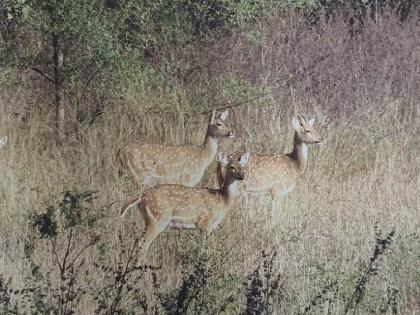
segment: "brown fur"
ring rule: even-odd
[[[225,161],[226,172],[226,176],[222,187],[218,190],[210,189],[193,188],[180,185],[162,185],[151,188],[139,197],[135,197],[128,201],[122,209],[121,214],[124,215],[128,209],[137,205],[142,215],[146,225],[146,229],[145,240],[143,250],[147,251],[152,241],[164,230],[168,227],[177,228],[195,229],[199,230],[201,234],[208,235],[217,227],[226,215],[232,204],[236,191],[236,181],[245,179],[245,172],[244,167],[247,162],[249,154],[245,154],[238,160]]]
[[[305,151],[306,144],[318,143],[322,141],[322,138],[304,116],[300,115],[296,118],[294,118],[295,130],[293,145],[293,150],[287,154],[277,154],[265,155],[253,153],[251,154],[247,169],[248,177],[243,186],[247,192],[253,192],[262,193],[267,192],[271,195],[273,202],[273,209],[278,198],[282,197],[289,192],[295,187],[297,180],[305,171],[307,163],[307,157]],[[220,163],[218,165],[218,179],[220,185],[224,180],[224,170]],[[237,159],[241,156],[241,152],[230,154],[229,159]]]
[[[227,111],[225,111],[215,121],[213,115],[209,123],[204,143],[202,146],[174,146],[162,144],[151,144],[140,141],[126,145],[119,150],[117,154],[117,162],[120,175],[129,172],[133,176],[136,183],[140,185],[163,184],[179,184],[192,187],[199,183],[206,169],[214,159],[218,149],[218,139],[221,137],[233,137],[233,133],[224,123],[227,117]]]

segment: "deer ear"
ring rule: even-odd
[[[292,120],[292,125],[295,130],[299,130],[301,126],[298,118],[297,117],[293,117]]]
[[[228,118],[228,112],[229,114],[228,110],[223,111],[220,115],[219,118],[224,121]]]
[[[242,167],[246,165],[248,162],[250,155],[250,154],[251,153],[247,152],[241,156],[239,162]]]
[[[315,118],[313,118],[308,121],[308,122],[311,127],[313,127],[313,126],[315,122]]]
[[[208,123],[211,124],[214,122],[215,115],[216,111],[214,110],[213,110],[209,118],[209,119]]]

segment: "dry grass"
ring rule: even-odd
[[[296,85],[292,87],[268,84],[272,90],[269,98],[233,110],[232,123],[239,133],[235,143],[224,142],[222,150],[228,153],[239,148],[261,152],[286,151],[291,148],[292,131],[288,120],[294,111],[317,117],[317,126],[325,139],[324,145],[311,147],[308,169],[295,190],[286,197],[275,217],[270,217],[268,200],[239,200],[218,231],[210,238],[207,251],[216,277],[208,285],[207,297],[221,303],[230,291],[240,290],[241,282],[253,270],[262,250],[274,249],[278,252],[275,264],[282,280],[282,300],[277,306],[278,313],[287,314],[299,313],[328,282],[338,279],[341,295],[350,296],[363,266],[367,264],[374,245],[374,225],[388,231],[395,227],[396,237],[392,252],[382,261],[378,276],[369,284],[363,306],[358,309],[363,313],[380,313],[389,287],[397,289],[398,313],[413,314],[420,312],[419,236],[420,218],[420,173],[419,74],[407,64],[417,64],[418,58],[413,50],[414,40],[403,40],[395,34],[388,34],[371,26],[371,31],[361,35],[352,51],[371,48],[374,29],[385,37],[375,43],[400,40],[407,48],[393,53],[387,48],[374,47],[373,52],[387,54],[380,64],[372,64],[378,57],[365,52],[366,62],[348,52],[350,44],[340,45],[337,41],[345,42],[346,37],[337,25],[325,24],[326,31],[316,36],[308,31],[298,43],[302,47],[284,44],[290,50],[282,62],[275,58],[281,53],[271,47],[270,59],[253,63],[254,83],[261,84],[261,77],[270,78],[276,70],[279,74],[289,73],[291,65],[302,67],[312,58],[306,49],[316,41],[323,47],[329,46],[333,54],[330,61],[303,77],[296,75]],[[204,138],[206,117],[197,113],[197,100],[179,88],[126,95],[124,103],[108,111],[94,125],[82,125],[64,146],[57,147],[51,140],[53,133],[46,109],[27,109],[32,91],[8,87],[0,92],[0,135],[7,134],[11,143],[0,152],[0,274],[11,276],[16,287],[23,286],[28,273],[28,263],[24,256],[24,244],[29,234],[28,213],[43,210],[65,190],[72,188],[96,191],[95,206],[113,204],[96,228],[102,240],[109,248],[105,256],[109,265],[114,265],[119,259],[118,233],[124,231],[128,239],[140,234],[142,223],[138,213],[134,212],[122,221],[116,217],[121,203],[138,190],[128,181],[118,177],[113,161],[117,148],[137,138],[175,144],[200,144]],[[150,264],[163,266],[158,272],[163,288],[173,288],[180,280],[181,262],[194,256],[198,240],[193,232],[170,232],[161,234],[151,247]],[[89,277],[79,276],[80,283],[94,283],[99,287],[104,281],[103,277],[92,265],[101,256],[96,248],[84,253]],[[51,268],[52,256],[48,246],[41,245],[33,258],[45,272]],[[232,78],[244,77],[241,64],[235,70],[231,57],[232,66],[213,76]],[[331,314],[343,314],[346,301],[332,298],[329,305]],[[80,314],[94,313],[95,303],[86,297],[77,307]],[[243,294],[239,292],[232,307],[226,312],[237,313],[245,301]],[[204,186],[215,186],[214,164],[205,176]],[[261,34],[267,37],[268,44],[277,33],[260,28]],[[222,93],[206,94],[206,99],[224,100]],[[326,302],[314,308],[313,313],[326,312]],[[354,65],[360,68],[368,65],[373,68],[364,75]],[[399,31],[407,37],[415,24]],[[282,25],[295,34],[299,26]],[[317,83],[316,90],[308,90],[307,82]],[[232,48],[232,55],[245,51],[242,47]],[[386,80],[388,71],[384,67],[392,68],[394,76]],[[408,62],[401,54],[408,54],[411,49],[412,57]],[[130,226],[129,221],[138,221],[137,230]],[[273,27],[274,21],[258,26]],[[285,108],[283,104],[292,104],[292,108]],[[298,50],[302,59],[296,61]],[[266,64],[271,61],[283,66]],[[390,19],[382,23],[395,23]],[[242,39],[237,45],[245,45]]]

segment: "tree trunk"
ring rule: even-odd
[[[63,142],[65,138],[65,109],[63,99],[63,82],[62,75],[63,59],[62,44],[60,38],[58,34],[54,34],[52,39],[53,41],[53,52],[54,80],[55,90],[54,101],[56,116],[56,127],[58,139],[59,144]]]

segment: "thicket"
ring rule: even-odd
[[[373,177],[371,186],[384,188],[374,173],[383,171],[375,164],[382,157],[375,151],[383,139],[399,140],[402,133],[413,140],[409,149],[415,150],[418,133],[415,123],[419,113],[420,84],[418,44],[413,34],[418,33],[418,7],[414,1],[304,1],[214,1],[54,0],[1,0],[0,5],[0,79],[5,107],[12,107],[18,128],[32,137],[29,121],[38,115],[52,117],[37,135],[42,137],[41,152],[48,145],[56,145],[68,160],[69,169],[100,177],[107,171],[107,181],[112,180],[112,156],[95,152],[90,165],[76,165],[80,158],[74,142],[89,146],[91,135],[113,127],[111,136],[127,141],[140,135],[167,141],[173,129],[166,127],[176,121],[184,133],[202,118],[201,114],[215,107],[231,107],[235,112],[233,124],[248,127],[240,132],[249,137],[235,147],[280,151],[279,138],[264,138],[266,130],[277,130],[278,120],[287,120],[299,109],[314,113],[329,130],[341,125],[337,133],[348,141],[356,138],[360,151],[330,136],[330,159],[321,166],[329,187],[342,185],[336,178],[346,179],[368,174]],[[136,263],[142,240],[137,223],[121,229],[115,239],[107,231],[115,203],[105,203],[91,191],[66,189],[62,196],[53,195],[44,208],[24,209],[27,231],[20,224],[17,238],[0,244],[6,254],[24,242],[19,272],[23,269],[22,282],[4,272],[0,277],[0,312],[7,314],[74,314],[87,309],[96,314],[292,314],[345,314],[370,313],[397,314],[405,310],[415,310],[420,289],[410,285],[419,278],[410,268],[418,249],[413,245],[418,235],[406,235],[404,230],[382,232],[376,226],[373,249],[358,260],[339,248],[329,270],[320,260],[300,262],[303,268],[315,269],[318,276],[309,275],[311,286],[304,292],[291,290],[292,276],[301,276],[282,267],[282,245],[296,244],[308,223],[303,219],[286,235],[277,235],[284,244],[262,252],[246,271],[231,272],[231,263],[242,259],[229,257],[238,250],[197,245],[194,236],[168,236],[165,251],[177,242],[188,245],[178,247],[175,255],[181,265],[170,274],[160,272],[163,266]],[[45,196],[43,184],[30,182],[31,166],[18,166],[16,175],[21,185],[18,195]],[[403,186],[419,174],[418,165],[406,163],[414,153],[408,150],[398,172],[411,171]],[[25,90],[23,108],[13,108],[14,92]],[[121,126],[112,125],[106,115],[121,109]],[[387,278],[394,274],[409,278],[403,286]],[[406,266],[392,254],[394,240],[402,260],[409,256]],[[117,149],[104,140],[97,145],[106,152]],[[68,186],[68,179],[57,171],[55,182]],[[365,205],[354,200],[348,212]],[[411,205],[409,197],[400,192],[404,204]],[[137,132],[125,131],[130,123],[137,127]],[[343,261],[350,261],[352,268],[342,269]],[[335,159],[334,150],[347,158]],[[142,116],[141,124],[137,125],[135,115]],[[297,295],[308,296],[303,304]],[[310,236],[310,244],[320,241]],[[22,140],[16,136],[11,143]],[[166,282],[177,284],[168,288]],[[365,235],[365,243],[372,239]]]
[[[142,244],[142,237],[132,238],[121,231],[118,236],[120,252],[118,261],[112,264],[108,256],[110,251],[97,232],[106,211],[106,207],[95,209],[92,203],[94,196],[93,191],[65,191],[61,200],[41,211],[29,214],[28,219],[33,230],[32,237],[26,241],[24,258],[27,268],[24,287],[13,287],[11,278],[4,274],[0,274],[0,311],[4,314],[77,314],[81,303],[90,300],[96,302],[95,314],[114,314],[137,313],[141,309],[143,314],[216,314],[227,313],[260,315],[265,314],[274,314],[277,310],[281,310],[285,297],[282,293],[282,276],[277,270],[275,260],[277,254],[274,250],[262,253],[253,270],[241,286],[238,282],[240,275],[223,275],[223,265],[207,246],[197,248],[190,252],[190,256],[181,258],[183,268],[179,286],[170,291],[164,290],[160,284],[159,273],[160,266],[139,265],[137,261]],[[343,275],[341,279],[332,280],[313,297],[307,306],[302,307],[302,314],[308,314],[314,309],[328,307],[327,311],[332,313],[336,303],[345,303],[345,314],[354,313],[363,300],[370,281],[381,272],[381,262],[391,249],[395,236],[394,230],[384,234],[375,226],[376,239],[374,249],[366,265],[361,265],[357,281],[353,282],[353,292],[347,292],[344,284],[352,282],[355,275],[349,280]],[[397,312],[394,294],[399,293],[394,290],[388,302],[383,305],[385,314],[390,308],[393,314]],[[86,253],[93,248],[98,254],[93,262]],[[94,280],[97,272],[103,274],[103,279],[99,284]],[[42,252],[49,256],[40,261],[35,252]],[[216,293],[220,295],[217,300],[213,300],[211,295]]]
[[[305,23],[319,28],[325,19],[342,19],[344,27],[354,34],[362,30],[365,24],[375,20],[385,12],[391,12],[405,22],[411,17],[416,18],[418,11],[416,2],[409,0],[354,0],[347,2],[332,0],[303,0],[281,1],[270,0],[252,1],[233,1],[229,0],[201,1],[182,0],[174,1],[96,0],[92,1],[42,0],[1,0],[0,5],[0,30],[1,34],[0,57],[1,81],[5,83],[18,80],[29,88],[36,86],[38,102],[42,102],[55,113],[54,126],[58,142],[64,141],[67,134],[76,131],[81,123],[92,123],[103,113],[105,108],[119,103],[127,90],[153,88],[169,83],[190,81],[192,73],[203,71],[202,64],[195,65],[187,60],[180,59],[177,51],[190,48],[196,49],[210,38],[218,38],[249,29],[250,25],[279,12],[300,12],[305,18]],[[258,33],[251,32],[247,36],[257,36],[253,39],[258,45]],[[321,56],[320,61],[327,57]]]

